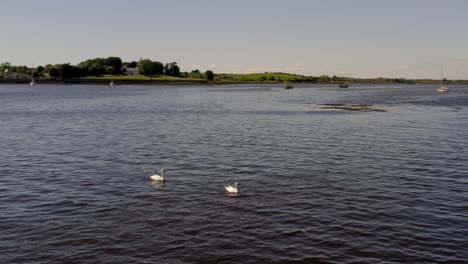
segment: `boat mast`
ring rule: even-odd
[[[440,76],[442,76],[440,78],[440,82],[442,86],[443,82],[444,70],[444,66],[442,63],[441,68]]]

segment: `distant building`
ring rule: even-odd
[[[126,70],[124,71],[126,75],[139,75],[138,69],[137,67],[135,68],[123,68]]]
[[[23,79],[30,78],[30,76],[26,74],[22,73],[13,72],[7,71],[1,71],[0,74],[1,77],[7,79]]]

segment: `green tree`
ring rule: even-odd
[[[114,68],[113,66],[108,66],[105,68],[106,72],[106,73],[110,74],[114,74],[115,69]]]
[[[154,61],[153,64],[153,68],[154,66],[156,73],[154,74],[158,75],[162,75],[164,70],[163,64],[162,63],[158,61]]]
[[[173,63],[169,63],[164,66],[164,74],[170,76],[180,76],[180,69],[176,62],[171,62]]]
[[[69,78],[74,77],[74,67],[68,63],[59,65],[58,64],[58,68],[60,76],[62,79],[66,79]]]
[[[114,74],[121,74],[121,70],[123,65],[121,58],[117,57],[109,57],[105,59],[105,65],[107,66],[111,66],[114,68],[113,73]],[[107,72],[107,68],[106,66],[106,70]]]
[[[107,71],[105,71],[106,64],[106,60],[101,58],[96,58],[92,59],[89,59],[85,61],[81,62],[77,65],[76,70],[81,76],[86,76],[90,75],[95,76],[103,74]]]
[[[154,62],[148,59],[141,59],[138,63],[138,70],[140,74],[148,76],[159,75],[163,74],[163,72],[164,68],[162,63],[157,61],[154,61]]]
[[[56,67],[53,66],[48,69],[48,73],[51,78],[56,78],[60,76],[60,72],[59,71]]]
[[[54,66],[50,64],[46,64],[48,65],[45,65],[44,70],[44,74],[46,74],[50,76],[50,69]]]
[[[37,75],[42,77],[44,74],[44,67],[42,66],[38,66],[36,69]]]
[[[205,78],[209,81],[213,81],[214,79],[214,75],[213,71],[209,70],[208,69],[205,73]]]
[[[99,62],[95,62],[91,64],[88,69],[88,74],[93,76],[97,76],[98,75],[103,74],[104,70],[103,69],[103,65]]]
[[[154,66],[153,68],[153,63],[151,60],[147,59],[140,59],[140,60],[138,63],[138,70],[141,75],[153,75],[155,71]]]
[[[191,71],[189,75],[192,78],[204,78],[204,74],[200,72],[201,71],[197,69],[192,71]]]
[[[136,68],[138,63],[135,61],[131,61],[133,62],[128,62],[126,65],[127,68]]]
[[[26,66],[13,66],[12,69],[13,72],[23,73],[26,74],[30,74],[30,71],[28,67]]]

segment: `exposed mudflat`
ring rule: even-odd
[[[386,112],[386,110],[377,108],[374,108],[373,105],[369,104],[319,104],[319,107],[322,108],[340,109],[343,110],[350,111],[369,112]]]

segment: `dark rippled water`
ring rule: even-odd
[[[323,85],[298,85],[292,90],[284,90],[278,85],[204,86],[120,86],[40,85],[36,86],[2,85],[0,93],[0,263],[431,263],[468,263],[468,86],[452,86],[449,94],[436,93],[436,85],[354,85],[346,90]],[[367,103],[388,112],[354,112],[318,108],[317,103]],[[147,174],[166,167],[167,184],[159,186],[148,180]],[[223,186],[236,181],[241,183],[241,196],[234,197],[224,194]]]

